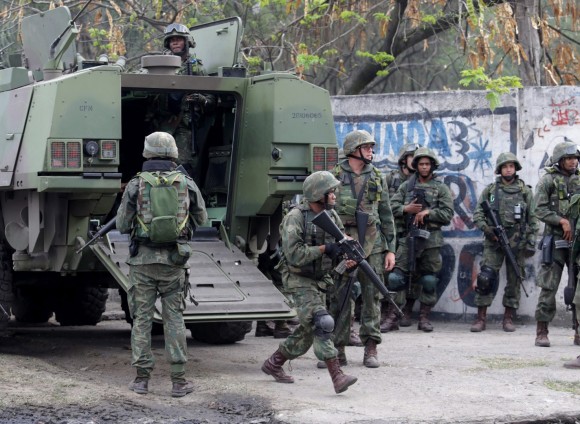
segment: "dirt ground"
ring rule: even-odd
[[[550,334],[553,346],[549,348],[533,347],[534,329],[531,325],[519,325],[516,333],[503,333],[500,324],[492,323],[484,334],[469,333],[469,322],[435,322],[435,332],[427,334],[412,327],[384,335],[384,341],[379,347],[380,368],[372,370],[362,366],[363,348],[347,347],[349,366],[344,371],[360,379],[346,393],[335,395],[327,371],[315,368],[316,360],[311,350],[285,368],[295,377],[297,383],[289,385],[278,384],[260,371],[261,364],[276,348],[279,341],[272,338],[255,338],[251,332],[242,342],[224,346],[205,345],[188,338],[189,353],[188,376],[195,384],[195,392],[183,398],[171,398],[168,366],[165,361],[162,336],[154,336],[153,345],[157,364],[150,383],[150,394],[143,396],[129,391],[127,385],[135,376],[130,364],[130,326],[120,319],[120,314],[108,312],[107,319],[94,327],[61,327],[52,321],[42,326],[23,326],[10,323],[9,332],[0,337],[0,423],[36,424],[167,423],[334,423],[532,423],[580,423],[580,370],[566,370],[561,363],[580,354],[580,348],[571,344],[571,330],[564,328],[553,328]]]

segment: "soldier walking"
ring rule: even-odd
[[[390,271],[395,263],[395,229],[388,192],[383,185],[381,172],[371,163],[375,141],[367,131],[355,130],[346,135],[343,145],[343,151],[347,159],[336,166],[333,172],[340,182],[337,191],[336,210],[345,227],[346,234],[359,242],[364,249],[367,260],[378,276],[382,278],[385,271]],[[380,294],[378,290],[364,273],[359,273],[358,278],[362,289],[361,322],[359,335],[364,347],[363,364],[370,369],[380,367],[376,346],[381,343],[380,320]],[[346,362],[344,348],[349,342],[349,331],[352,313],[349,307],[339,318],[342,322],[337,326],[341,332],[334,334],[334,341],[340,353],[341,359]],[[336,289],[336,293],[341,293],[347,284],[348,278],[344,276]],[[367,216],[366,223],[357,222],[362,216]],[[340,311],[333,310],[335,317]]]
[[[482,203],[488,201],[503,227],[510,242],[510,247],[515,255],[521,274],[525,276],[524,264],[526,258],[535,256],[535,239],[538,228],[537,220],[535,216],[532,191],[516,173],[523,168],[514,154],[507,152],[499,155],[496,162],[495,174],[499,175],[495,181],[487,186],[482,192],[473,217],[474,223],[485,235],[483,255],[477,280],[475,302],[478,308],[477,318],[469,330],[473,332],[480,332],[486,330],[486,318],[487,308],[492,304],[499,282],[499,272],[506,256],[500,245],[493,226],[493,222],[485,215]],[[514,332],[513,318],[518,308],[521,294],[520,287],[520,282],[511,264],[506,262],[506,268],[507,280],[502,303],[505,308],[502,326],[505,332]]]
[[[559,241],[565,240],[564,245],[571,242],[575,231],[572,227],[568,215],[571,195],[580,193],[580,182],[578,166],[580,155],[577,144],[569,141],[565,141],[555,145],[551,158],[552,165],[544,169],[546,173],[537,184],[534,199],[536,207],[536,215],[539,220],[545,223],[542,245],[544,250],[542,265],[535,282],[541,289],[535,313],[537,327],[535,345],[542,347],[550,347],[548,326],[556,314],[556,295],[564,267],[567,262],[568,249],[555,248]]]
[[[335,223],[343,230],[342,223],[333,208],[336,200],[335,190],[340,184],[329,171],[318,171],[307,177],[303,184],[304,202],[288,212],[280,226],[284,270],[282,272],[286,290],[292,295],[300,323],[296,329],[262,365],[263,372],[274,377],[278,383],[294,383],[293,377],[285,373],[282,367],[286,361],[294,359],[304,354],[313,346],[316,357],[327,365],[336,393],[345,392],[357,379],[342,372],[334,345],[331,338],[334,327],[334,320],[327,310],[324,293],[333,283],[330,273],[334,267],[332,261],[339,253],[339,248],[332,236],[324,232],[311,221],[320,212],[328,210]],[[355,265],[354,261],[350,261],[349,266]]]
[[[126,262],[130,265],[128,303],[133,321],[131,337],[132,357],[132,366],[136,368],[137,376],[128,388],[139,394],[147,394],[150,376],[154,366],[154,357],[151,351],[151,332],[156,298],[161,297],[166,357],[171,365],[172,397],[181,397],[193,391],[193,384],[185,379],[185,365],[187,361],[187,348],[184,322],[183,317],[187,262],[192,250],[187,242],[196,226],[202,225],[207,219],[205,204],[198,188],[193,181],[183,173],[176,171],[177,148],[172,135],[156,131],[145,138],[143,155],[147,160],[143,165],[143,170],[127,184],[117,213],[116,226],[121,233],[131,233],[130,256]]]
[[[408,289],[407,301],[411,302],[410,311],[416,299],[421,302],[418,329],[427,332],[433,331],[433,327],[429,320],[430,309],[437,303],[436,287],[439,280],[436,275],[442,267],[442,261],[439,250],[443,244],[442,226],[449,224],[453,216],[453,205],[450,189],[436,178],[434,172],[440,164],[433,152],[424,146],[415,151],[412,164],[415,174],[401,185],[391,200],[394,217],[403,218],[406,224],[404,232],[397,249],[395,270],[388,275],[388,290],[398,291]],[[414,267],[415,271],[410,270]]]

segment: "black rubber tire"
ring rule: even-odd
[[[64,288],[58,297],[58,301],[55,308],[55,319],[63,326],[96,325],[101,319],[103,313],[105,312],[108,295],[108,289],[103,287],[88,287]]]
[[[0,303],[5,311],[10,315],[14,299],[12,287],[13,279],[11,252],[7,246],[3,244],[0,239]],[[4,325],[10,320],[4,313],[0,311],[0,325]]]
[[[246,334],[251,331],[252,325],[252,321],[245,321],[231,322],[218,322],[200,323],[188,324],[187,327],[191,332],[192,336],[194,339],[203,343],[220,345],[221,344],[231,344],[243,340]]]
[[[50,319],[53,313],[52,306],[52,300],[50,294],[46,290],[36,291],[31,287],[17,289],[13,302],[12,311],[18,322],[27,323],[45,323]]]

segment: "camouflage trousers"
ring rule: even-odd
[[[185,365],[187,361],[187,349],[183,311],[185,307],[184,296],[185,269],[162,264],[150,264],[148,265],[136,265],[130,266],[129,280],[132,285],[128,293],[128,302],[133,322],[131,335],[132,357],[132,366],[137,369],[137,376],[148,378],[154,367],[155,360],[151,350],[151,333],[157,295],[161,295],[162,312],[166,357],[171,366],[171,382],[185,382]]]
[[[536,321],[542,321],[551,322],[556,313],[556,297],[558,289],[567,257],[568,249],[553,249],[553,260],[551,264],[542,264],[541,268],[536,279],[536,285],[541,288],[535,313],[535,317]]]
[[[371,338],[379,344],[382,340],[380,329],[380,304],[381,294],[364,272],[359,270],[357,276],[361,286],[361,311],[359,337],[364,344]],[[337,322],[334,336],[335,346],[344,346],[348,345],[350,336],[350,324],[353,311],[349,304],[345,308],[340,317],[338,317],[340,307],[339,303],[341,296],[348,282],[348,274],[344,274],[330,296],[331,313]],[[382,280],[384,273],[384,255],[380,253],[369,255],[367,260],[373,269]]]
[[[498,243],[491,243],[486,240],[484,243],[483,257],[480,263],[480,267],[487,266],[493,269],[498,277],[498,285],[499,283],[499,272],[505,260],[507,279],[502,302],[503,306],[518,309],[521,295],[521,286],[513,268],[505,259],[505,255]],[[474,301],[476,306],[491,306],[496,293],[495,291],[486,295],[482,295],[476,292]],[[521,274],[525,276],[525,271],[524,267],[525,259],[520,253],[516,257]]]
[[[314,352],[316,356],[319,360],[323,361],[337,357],[337,352],[331,339],[323,340],[314,336],[314,329],[313,318],[316,312],[326,310],[325,301],[325,295],[315,286],[310,287],[296,288],[292,295],[300,324],[293,333],[284,340],[280,345],[280,350],[286,358],[292,360],[304,354],[313,346]]]

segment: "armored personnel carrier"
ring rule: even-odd
[[[194,53],[204,60],[206,76],[176,75],[178,57],[169,55],[144,56],[139,72],[125,73],[123,59],[110,63],[103,55],[97,60],[85,60],[75,51],[74,40],[78,31],[66,6],[54,10],[25,18],[21,25],[23,49],[22,57],[11,57],[9,66],[0,70],[0,304],[20,322],[44,322],[52,316],[62,325],[94,325],[102,318],[109,288],[119,288],[122,295],[128,286],[128,238],[113,231],[79,252],[96,231],[115,216],[123,185],[141,169],[144,137],[155,129],[156,108],[169,96],[204,96],[212,99],[212,107],[201,111],[203,131],[194,131],[195,178],[205,198],[209,216],[207,228],[199,228],[191,242],[194,252],[190,259],[192,292],[197,302],[188,304],[183,316],[195,339],[212,343],[229,343],[241,340],[250,328],[250,320],[283,319],[295,315],[284,297],[257,267],[258,259],[272,253],[279,238],[278,228],[282,215],[282,202],[301,192],[303,180],[312,172],[331,168],[337,162],[338,152],[328,92],[285,72],[248,77],[237,59],[242,32],[239,17],[191,28],[198,45]]]

